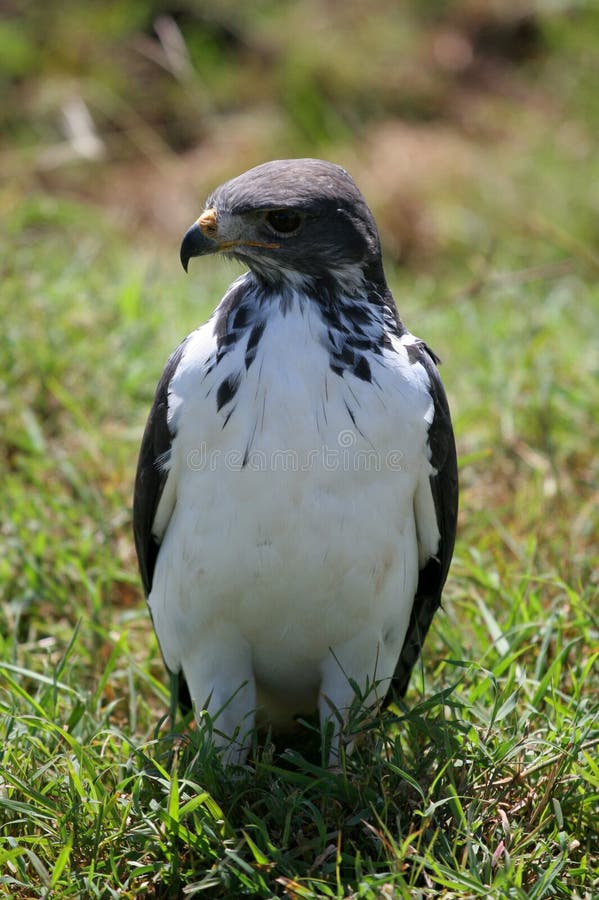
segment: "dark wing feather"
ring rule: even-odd
[[[153,526],[156,513],[168,474],[162,465],[169,455],[174,434],[170,429],[167,421],[169,385],[182,357],[186,341],[183,341],[168,359],[157,388],[142,440],[139,456],[135,483],[133,507],[133,525],[135,544],[142,581],[146,596],[150,594],[159,545],[153,534]]]
[[[156,513],[168,475],[163,465],[168,456],[175,433],[169,428],[167,419],[169,385],[182,357],[187,339],[185,339],[169,357],[157,387],[154,400],[143,435],[139,456],[135,483],[133,509],[133,525],[135,544],[143,587],[147,598],[151,590],[155,566],[160,546],[153,534],[153,526]],[[174,701],[185,715],[192,706],[188,688],[182,673],[178,673]]]
[[[429,430],[429,445],[431,452],[431,464],[437,472],[430,480],[440,535],[440,541],[436,556],[429,559],[420,571],[418,584],[405,641],[397,664],[389,694],[405,695],[412,669],[416,662],[435,613],[441,604],[441,596],[453,553],[456,532],[458,501],[458,479],[456,449],[448,404],[436,364],[438,360],[424,343],[420,343],[420,362],[426,369],[430,382],[430,389],[434,405],[434,417]]]

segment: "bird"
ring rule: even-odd
[[[210,736],[227,764],[246,764],[258,722],[284,734],[298,716],[317,712],[332,766],[354,741],[345,731],[355,698],[373,708],[403,696],[432,619],[439,606],[454,547],[458,500],[456,449],[449,408],[434,352],[404,326],[384,274],[380,238],[373,214],[349,172],[333,162],[308,158],[269,161],[225,182],[208,197],[201,215],[184,235],[179,256],[186,272],[190,259],[218,253],[243,265],[246,271],[233,281],[208,321],[189,334],[169,357],[158,385],[141,444],[134,489],[133,530],[141,577],[161,653],[176,697],[192,705],[199,727],[210,723]]]

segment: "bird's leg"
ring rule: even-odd
[[[169,672],[170,693],[169,712],[169,716],[171,732],[175,734],[177,714],[179,707],[179,686],[180,676],[178,672]]]
[[[182,661],[182,667],[188,684],[199,728],[204,725],[202,711],[208,712],[212,723],[212,736],[214,744],[223,750],[224,764],[243,764],[246,760],[255,723],[256,691],[249,645],[236,630],[220,628],[207,643],[208,649],[198,655],[192,654]]]
[[[381,667],[379,657],[380,643],[374,638],[367,642],[362,635],[336,648],[331,648],[328,656],[321,666],[322,677],[318,705],[322,736],[324,740],[332,724],[333,728],[328,761],[332,767],[340,762],[344,728],[347,724],[350,711],[357,694],[364,698],[367,705],[372,706],[385,694],[393,669],[385,658],[385,665]],[[346,742],[346,752],[351,752],[353,745],[353,740]]]

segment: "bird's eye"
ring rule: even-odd
[[[271,210],[266,213],[265,220],[272,230],[282,235],[289,235],[299,230],[303,220],[303,216],[296,211],[289,209],[281,209],[277,210]]]

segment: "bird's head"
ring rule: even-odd
[[[244,262],[260,280],[273,285],[284,283],[309,284],[333,277],[340,283],[384,282],[378,232],[372,213],[350,175],[342,167],[316,159],[275,160],[256,167],[218,187],[207,200],[203,213],[185,234],[181,247],[181,261],[186,271],[191,257],[220,252]]]

